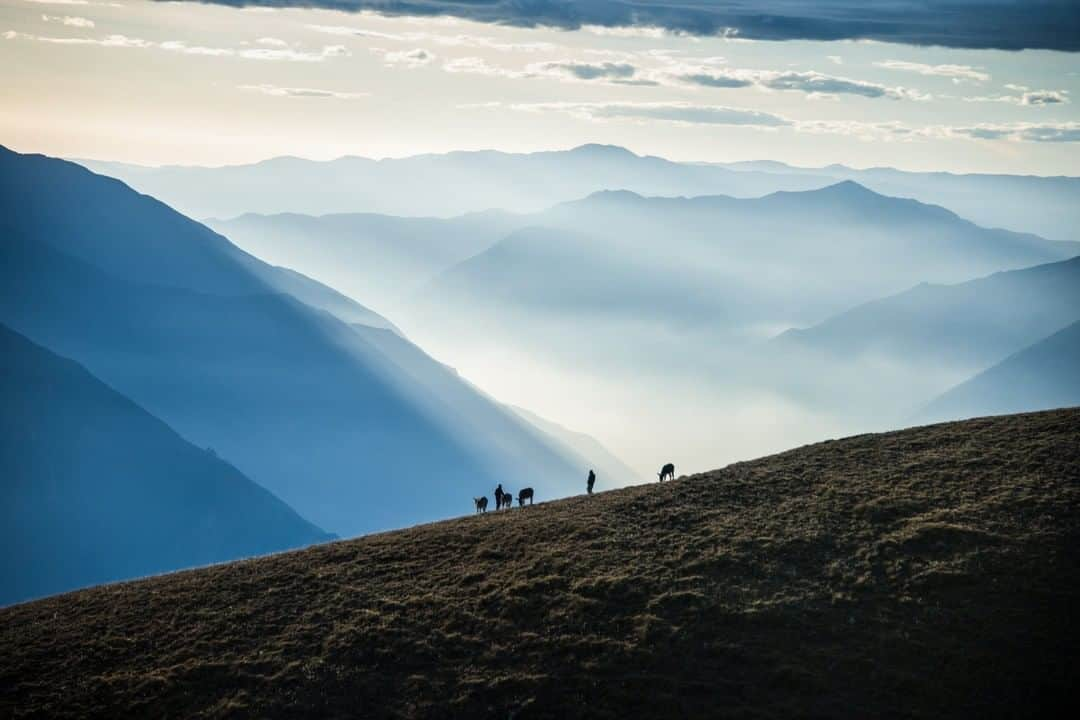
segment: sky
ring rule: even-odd
[[[692,161],[778,160],[799,165],[893,166],[906,169],[1076,175],[1080,162],[1080,71],[1075,4],[1033,0],[1028,11],[998,23],[989,9],[1023,4],[951,2],[971,14],[957,32],[942,33],[947,24],[898,11],[864,27],[847,19],[847,0],[803,4],[774,0],[761,6],[826,8],[829,12],[797,22],[756,24],[726,11],[737,2],[640,2],[630,17],[618,1],[455,4],[459,17],[440,15],[446,5],[433,0],[392,3],[334,0],[328,4],[352,8],[395,8],[407,14],[393,16],[322,9],[102,0],[0,0],[0,143],[24,152],[149,164],[234,165],[286,154],[324,160],[345,155],[392,157],[465,149],[520,151],[566,148],[593,141],[622,145],[636,152]],[[542,9],[521,18],[520,8]]]

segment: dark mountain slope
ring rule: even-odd
[[[441,517],[516,468],[548,498],[559,493],[558,481],[571,482],[582,472],[570,456],[509,413],[489,413],[475,436],[460,431],[466,422],[454,404],[432,394],[359,333],[329,313],[316,310],[279,290],[280,272],[244,254],[220,236],[180,216],[163,205],[69,163],[6,152],[0,165],[0,205],[10,227],[0,246],[0,320],[62,355],[70,356],[200,446],[210,446],[320,526],[344,536]],[[77,221],[85,198],[109,206],[94,211],[102,226]],[[303,279],[304,289],[333,300],[333,292]],[[125,229],[124,217],[139,218],[139,229]],[[55,169],[56,182],[42,167]],[[14,202],[34,208],[24,212]]]
[[[330,540],[329,536],[301,518],[290,508],[212,453],[191,445],[163,423],[92,376],[75,362],[57,356],[0,324],[0,474],[2,558],[0,562],[0,605],[85,586],[283,550]]]
[[[947,392],[926,407],[919,417],[929,420],[972,417],[978,415],[991,415],[1065,407],[1080,406],[1080,320],[1045,339],[1015,354]]]
[[[1036,715],[1072,698],[1077,681],[1075,607],[1080,598],[1080,443],[1080,409],[984,419],[825,442],[689,478],[418,527],[269,558],[89,590],[0,611],[0,678],[4,713],[59,717],[118,716],[401,717],[1011,717]]]

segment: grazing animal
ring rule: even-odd
[[[486,496],[482,496],[484,497],[474,498],[474,502],[476,507],[476,512],[479,513],[487,511],[488,500]]]
[[[533,503],[534,492],[532,488],[524,488],[518,493],[518,498],[519,506],[524,506],[526,498],[531,506]]]
[[[675,468],[673,463],[668,463],[663,466],[658,474],[660,483],[666,479],[675,480]]]
[[[504,492],[502,496],[501,503],[501,508],[508,508],[512,507],[513,499],[513,493]]]

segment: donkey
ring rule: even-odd
[[[526,498],[531,506],[533,503],[534,492],[532,488],[524,488],[519,491],[518,498],[519,506],[524,506]]]
[[[502,495],[501,501],[501,505],[496,509],[505,508],[511,508],[513,501],[513,494],[507,492]]]
[[[660,472],[658,473],[659,481],[662,482],[666,479],[675,480],[675,468],[673,463],[667,463],[662,467]]]
[[[486,496],[483,496],[478,498],[474,498],[475,508],[476,506],[476,513],[486,512],[487,510],[488,500]]]

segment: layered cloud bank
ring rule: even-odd
[[[1080,8],[1074,0],[999,0],[990,4],[965,0],[929,0],[917,4],[892,0],[870,4],[859,0],[764,0],[756,3],[745,0],[403,0],[203,0],[211,3],[236,6],[313,7],[347,11],[371,11],[388,15],[448,15],[476,21],[519,26],[549,26],[570,29],[593,26],[614,32],[679,33],[698,35],[720,35],[757,40],[826,40],[861,39],[910,44],[970,48],[1080,50]]]

